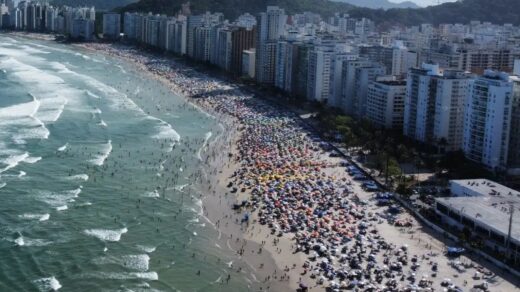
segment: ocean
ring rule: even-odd
[[[195,179],[203,165],[204,146],[218,137],[222,130],[214,118],[188,104],[183,98],[171,93],[165,86],[124,61],[58,43],[0,35],[0,291],[172,291],[248,291],[248,276],[233,276],[228,285],[217,284],[230,273],[229,263],[240,261],[232,252],[223,250],[214,243],[219,233],[203,215],[200,196],[204,194]]]

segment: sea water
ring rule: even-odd
[[[204,224],[196,182],[191,176],[201,168],[204,154],[221,131],[214,119],[191,106],[183,98],[173,94],[159,82],[148,77],[135,67],[120,60],[61,44],[0,35],[0,291],[176,291],[246,291],[248,279],[234,275],[228,286],[215,284],[215,279],[222,279],[231,273],[225,262],[240,261],[233,253],[224,251],[215,246],[214,238],[219,234],[210,224]]]

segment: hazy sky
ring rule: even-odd
[[[414,2],[419,5],[422,6],[436,5],[437,4],[440,2],[440,3],[449,2],[453,2],[457,0],[454,0],[417,0],[408,0]],[[404,0],[389,0],[392,2],[396,2],[397,3],[406,1]]]

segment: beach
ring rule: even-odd
[[[219,117],[227,129],[223,139],[209,151],[206,160],[212,173],[208,174],[210,188],[214,188],[214,195],[203,198],[206,215],[225,234],[235,234],[235,245],[230,240],[228,247],[242,255],[261,277],[259,281],[269,283],[261,288],[282,292],[287,284],[290,289],[356,288],[369,289],[389,288],[403,290],[459,289],[465,291],[476,286],[494,291],[515,291],[517,283],[505,281],[502,277],[513,278],[489,266],[485,267],[464,256],[450,259],[445,255],[448,241],[424,227],[402,209],[397,216],[390,216],[387,206],[377,206],[372,193],[367,192],[345,170],[345,160],[330,156],[330,152],[305,124],[294,113],[250,96],[231,84],[196,71],[173,59],[156,56],[127,46],[100,44],[88,44],[83,47],[126,59],[162,80],[173,90],[178,92],[203,109]],[[395,221],[406,222],[406,226],[397,227]],[[236,238],[237,227],[242,240]]]
[[[211,118],[219,129],[218,133],[207,132],[203,138],[181,141],[182,147],[194,152],[202,168],[189,176],[190,183],[198,195],[190,197],[192,203],[202,202],[200,214],[216,232],[215,238],[209,237],[216,249],[234,253],[240,260],[221,263],[227,267],[226,272],[212,282],[213,289],[225,291],[229,281],[238,277],[247,279],[247,291],[288,291],[297,289],[319,291],[330,289],[360,289],[364,291],[443,291],[468,291],[476,286],[483,291],[517,291],[518,280],[489,264],[465,256],[450,258],[445,255],[447,247],[455,244],[423,226],[402,208],[396,213],[389,212],[389,206],[379,206],[373,193],[367,192],[346,170],[346,166],[355,167],[340,157],[331,157],[330,149],[296,113],[244,92],[238,86],[196,70],[177,59],[143,51],[130,46],[115,44],[92,44],[75,45],[79,51],[85,49],[96,53],[122,59],[139,72],[164,84],[171,92],[181,95],[190,103],[174,106],[190,112],[198,112]],[[148,104],[143,100],[138,100],[148,114],[157,115],[169,110],[168,100],[158,99],[157,104]],[[165,171],[185,166],[184,160],[177,160]],[[160,194],[161,190],[143,186],[148,192]],[[97,159],[102,166],[108,156]],[[173,137],[162,137],[165,144]],[[396,226],[396,222],[404,222],[403,226]],[[181,192],[185,185],[177,185]],[[142,91],[153,90],[148,86]],[[127,231],[118,233],[119,238]],[[67,149],[67,144],[59,148]]]

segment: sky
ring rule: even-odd
[[[437,5],[438,3],[453,2],[457,0],[454,0],[416,0],[410,0],[408,1],[415,2],[417,5],[422,6]],[[396,2],[397,3],[406,1],[404,0],[389,0],[392,2]]]

